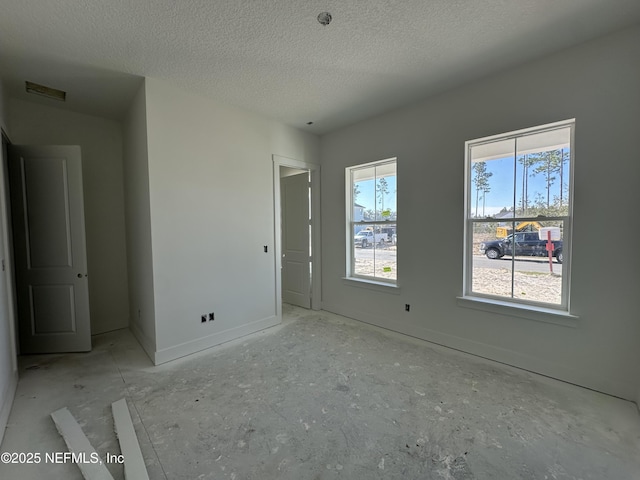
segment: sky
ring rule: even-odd
[[[484,216],[494,215],[501,211],[504,207],[509,208],[513,205],[514,199],[514,157],[510,156],[486,161],[487,171],[492,174],[489,180],[490,191],[486,195],[484,210]],[[368,210],[380,209],[381,205],[376,200],[374,179],[357,182],[360,192],[355,202]],[[537,194],[541,194],[546,201],[547,194],[546,181],[542,173],[533,176],[530,170],[528,178],[528,196],[531,203],[535,200]],[[385,177],[388,184],[389,193],[384,197],[384,208],[397,212],[397,176],[392,176]],[[522,164],[516,163],[516,207],[522,198],[523,181],[522,176]],[[554,196],[560,196],[560,181],[559,174],[555,174],[556,179],[551,186],[551,202]],[[471,184],[471,213],[475,214],[476,200],[475,185]],[[565,187],[565,198],[569,177],[569,162],[565,163],[563,177],[563,183]],[[478,204],[478,216],[483,216],[483,200],[481,194]]]
[[[366,208],[365,211],[370,209],[373,210],[377,209],[380,210],[381,204],[376,202],[375,187],[374,180],[368,180],[355,183],[359,186],[360,193],[354,202]],[[384,210],[388,209],[394,212],[397,212],[397,202],[396,198],[397,184],[397,176],[382,177],[387,181],[389,193],[384,196]]]
[[[514,156],[486,161],[487,171],[493,175],[488,179],[490,190],[486,195],[486,200],[484,210],[484,216],[491,216],[499,212],[505,207],[510,208],[514,202]],[[547,192],[545,176],[541,173],[533,176],[530,169],[528,179],[528,196],[530,204],[535,200],[537,193],[541,194],[546,202]],[[523,183],[523,166],[517,162],[516,169],[516,207],[520,202],[522,197]],[[556,179],[551,186],[551,203],[554,196],[560,196],[560,174],[555,174]],[[476,195],[475,184],[471,184],[471,213],[475,215],[476,205]],[[565,162],[563,177],[563,183],[565,187],[564,197],[566,198],[566,190],[569,179],[569,162]],[[481,193],[478,205],[478,216],[483,216],[483,201]]]

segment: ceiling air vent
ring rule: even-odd
[[[27,81],[25,82],[26,92],[43,96],[53,99],[61,101],[66,101],[66,92],[42,85]]]

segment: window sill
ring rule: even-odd
[[[559,325],[572,328],[577,328],[579,317],[571,314],[567,312],[538,306],[522,304],[516,304],[504,301],[474,297],[457,297],[457,304],[462,307],[480,310],[498,314],[517,317],[537,321]]]
[[[373,280],[361,278],[353,277],[342,277],[343,284],[355,287],[368,289],[380,292],[393,294],[400,295],[400,287],[396,284],[381,282]]]

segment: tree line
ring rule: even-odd
[[[514,180],[520,184],[520,192],[516,200],[516,204],[504,208],[505,211],[514,211],[521,216],[535,216],[539,215],[552,216],[561,216],[567,213],[567,199],[565,179],[565,166],[571,156],[566,148],[547,151],[521,155],[516,159],[520,166],[520,178]],[[487,169],[486,161],[474,162],[472,167],[473,173],[472,181],[475,191],[475,217],[479,217],[481,200],[481,217],[485,216],[486,197],[491,190],[490,179],[494,174]],[[545,185],[544,192],[536,191],[532,199],[529,190],[530,179],[541,175]],[[559,182],[558,194],[552,193],[552,187]]]

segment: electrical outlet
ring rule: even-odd
[[[208,320],[210,321],[214,321],[215,319],[215,317],[214,312],[212,312],[208,314]]]
[[[207,315],[201,315],[201,323],[203,323],[207,322]]]
[[[405,311],[409,312],[410,310],[410,304],[405,304]]]

